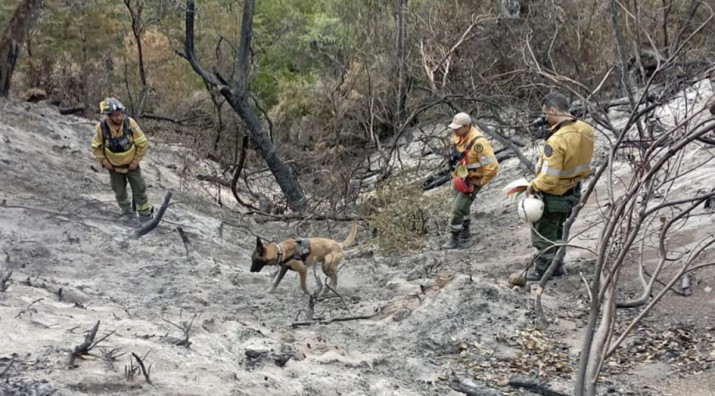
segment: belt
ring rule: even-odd
[[[562,196],[567,196],[580,194],[581,190],[581,183],[579,182],[572,188],[566,191]]]

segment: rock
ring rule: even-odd
[[[284,367],[289,360],[290,360],[292,356],[288,354],[285,354],[281,355],[277,355],[274,357],[274,361],[277,367]]]
[[[265,356],[269,353],[266,351],[262,351],[251,349],[247,349],[245,350],[245,354],[248,358],[255,359],[260,358]]]
[[[403,320],[410,316],[412,312],[412,310],[408,308],[405,308],[400,310],[393,315],[393,319],[396,323]]]
[[[704,288],[705,293],[711,293],[712,291],[712,287],[708,286]]]
[[[520,271],[510,274],[508,280],[510,285],[514,286],[518,286],[522,287],[526,285],[526,275],[525,271],[521,270]]]

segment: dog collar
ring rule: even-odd
[[[283,258],[284,253],[280,245],[281,244],[276,244],[277,252],[277,264],[280,265],[282,264]]]

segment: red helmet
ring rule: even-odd
[[[466,194],[471,194],[474,190],[474,185],[470,182],[466,180],[463,178],[455,176],[452,180],[454,187],[459,191]]]

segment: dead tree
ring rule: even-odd
[[[147,82],[146,74],[144,64],[144,59],[142,41],[142,35],[146,25],[143,20],[142,15],[144,8],[144,4],[142,0],[132,2],[132,0],[124,0],[124,3],[130,15],[132,32],[137,46],[138,58],[138,69],[142,87],[136,102],[132,106],[132,117],[136,118],[143,114],[144,109],[150,88]]]
[[[591,297],[588,323],[583,341],[575,385],[574,394],[591,396],[596,394],[600,373],[606,360],[615,353],[618,347],[633,329],[682,278],[692,271],[715,265],[707,256],[715,244],[715,237],[710,235],[695,242],[679,255],[674,255],[668,248],[677,228],[684,226],[699,207],[715,196],[715,192],[699,190],[686,194],[687,189],[677,189],[673,186],[685,176],[712,161],[712,157],[703,159],[703,163],[687,164],[684,160],[688,151],[700,143],[701,138],[715,130],[715,121],[704,115],[705,109],[690,107],[686,98],[681,98],[682,107],[674,118],[674,125],[653,138],[645,139],[640,126],[654,106],[644,105],[643,99],[648,96],[653,79],[683,53],[685,44],[714,19],[712,15],[684,39],[662,66],[658,66],[640,94],[636,95],[627,76],[622,76],[622,83],[631,103],[631,110],[625,125],[615,130],[617,138],[610,147],[608,170],[603,173],[608,179],[608,203],[596,248],[595,278],[587,285]],[[617,193],[613,191],[614,179],[613,160],[628,138],[637,139],[642,142],[631,154],[632,177],[624,183],[624,191]],[[617,302],[617,292],[623,276],[622,271],[632,260],[633,253],[637,256],[638,273],[644,290],[634,301]],[[617,6],[612,2],[612,19],[618,48],[623,48],[617,16]],[[638,309],[633,319],[626,319],[615,313],[618,308]],[[665,285],[657,292],[654,287],[656,280]],[[645,266],[650,266],[650,280],[645,277]],[[669,273],[663,269],[668,266],[678,269]],[[656,256],[654,262],[648,263],[645,257]],[[621,65],[621,73],[626,74],[625,66]],[[627,61],[621,56],[620,63]]]
[[[10,91],[11,79],[21,46],[33,25],[37,20],[44,2],[43,0],[22,0],[18,5],[5,30],[0,38],[0,96],[7,97]]]
[[[195,72],[200,75],[206,84],[217,88],[235,112],[245,123],[249,137],[255,145],[258,152],[266,162],[285,196],[289,207],[295,211],[303,211],[307,206],[307,200],[297,179],[285,163],[278,157],[275,148],[250,102],[248,90],[250,70],[250,44],[253,31],[253,16],[255,0],[247,0],[244,4],[241,30],[235,67],[234,82],[232,86],[215,73],[204,69],[200,64],[195,54],[194,43],[194,27],[195,5],[193,0],[187,0],[186,5],[185,30],[185,48],[183,56],[190,64]]]
[[[396,41],[397,63],[397,82],[398,86],[397,93],[397,117],[396,124],[404,128],[404,123],[407,117],[406,105],[408,96],[407,47],[407,43],[408,11],[408,0],[397,0],[395,3],[396,10],[395,10],[397,22]]]

